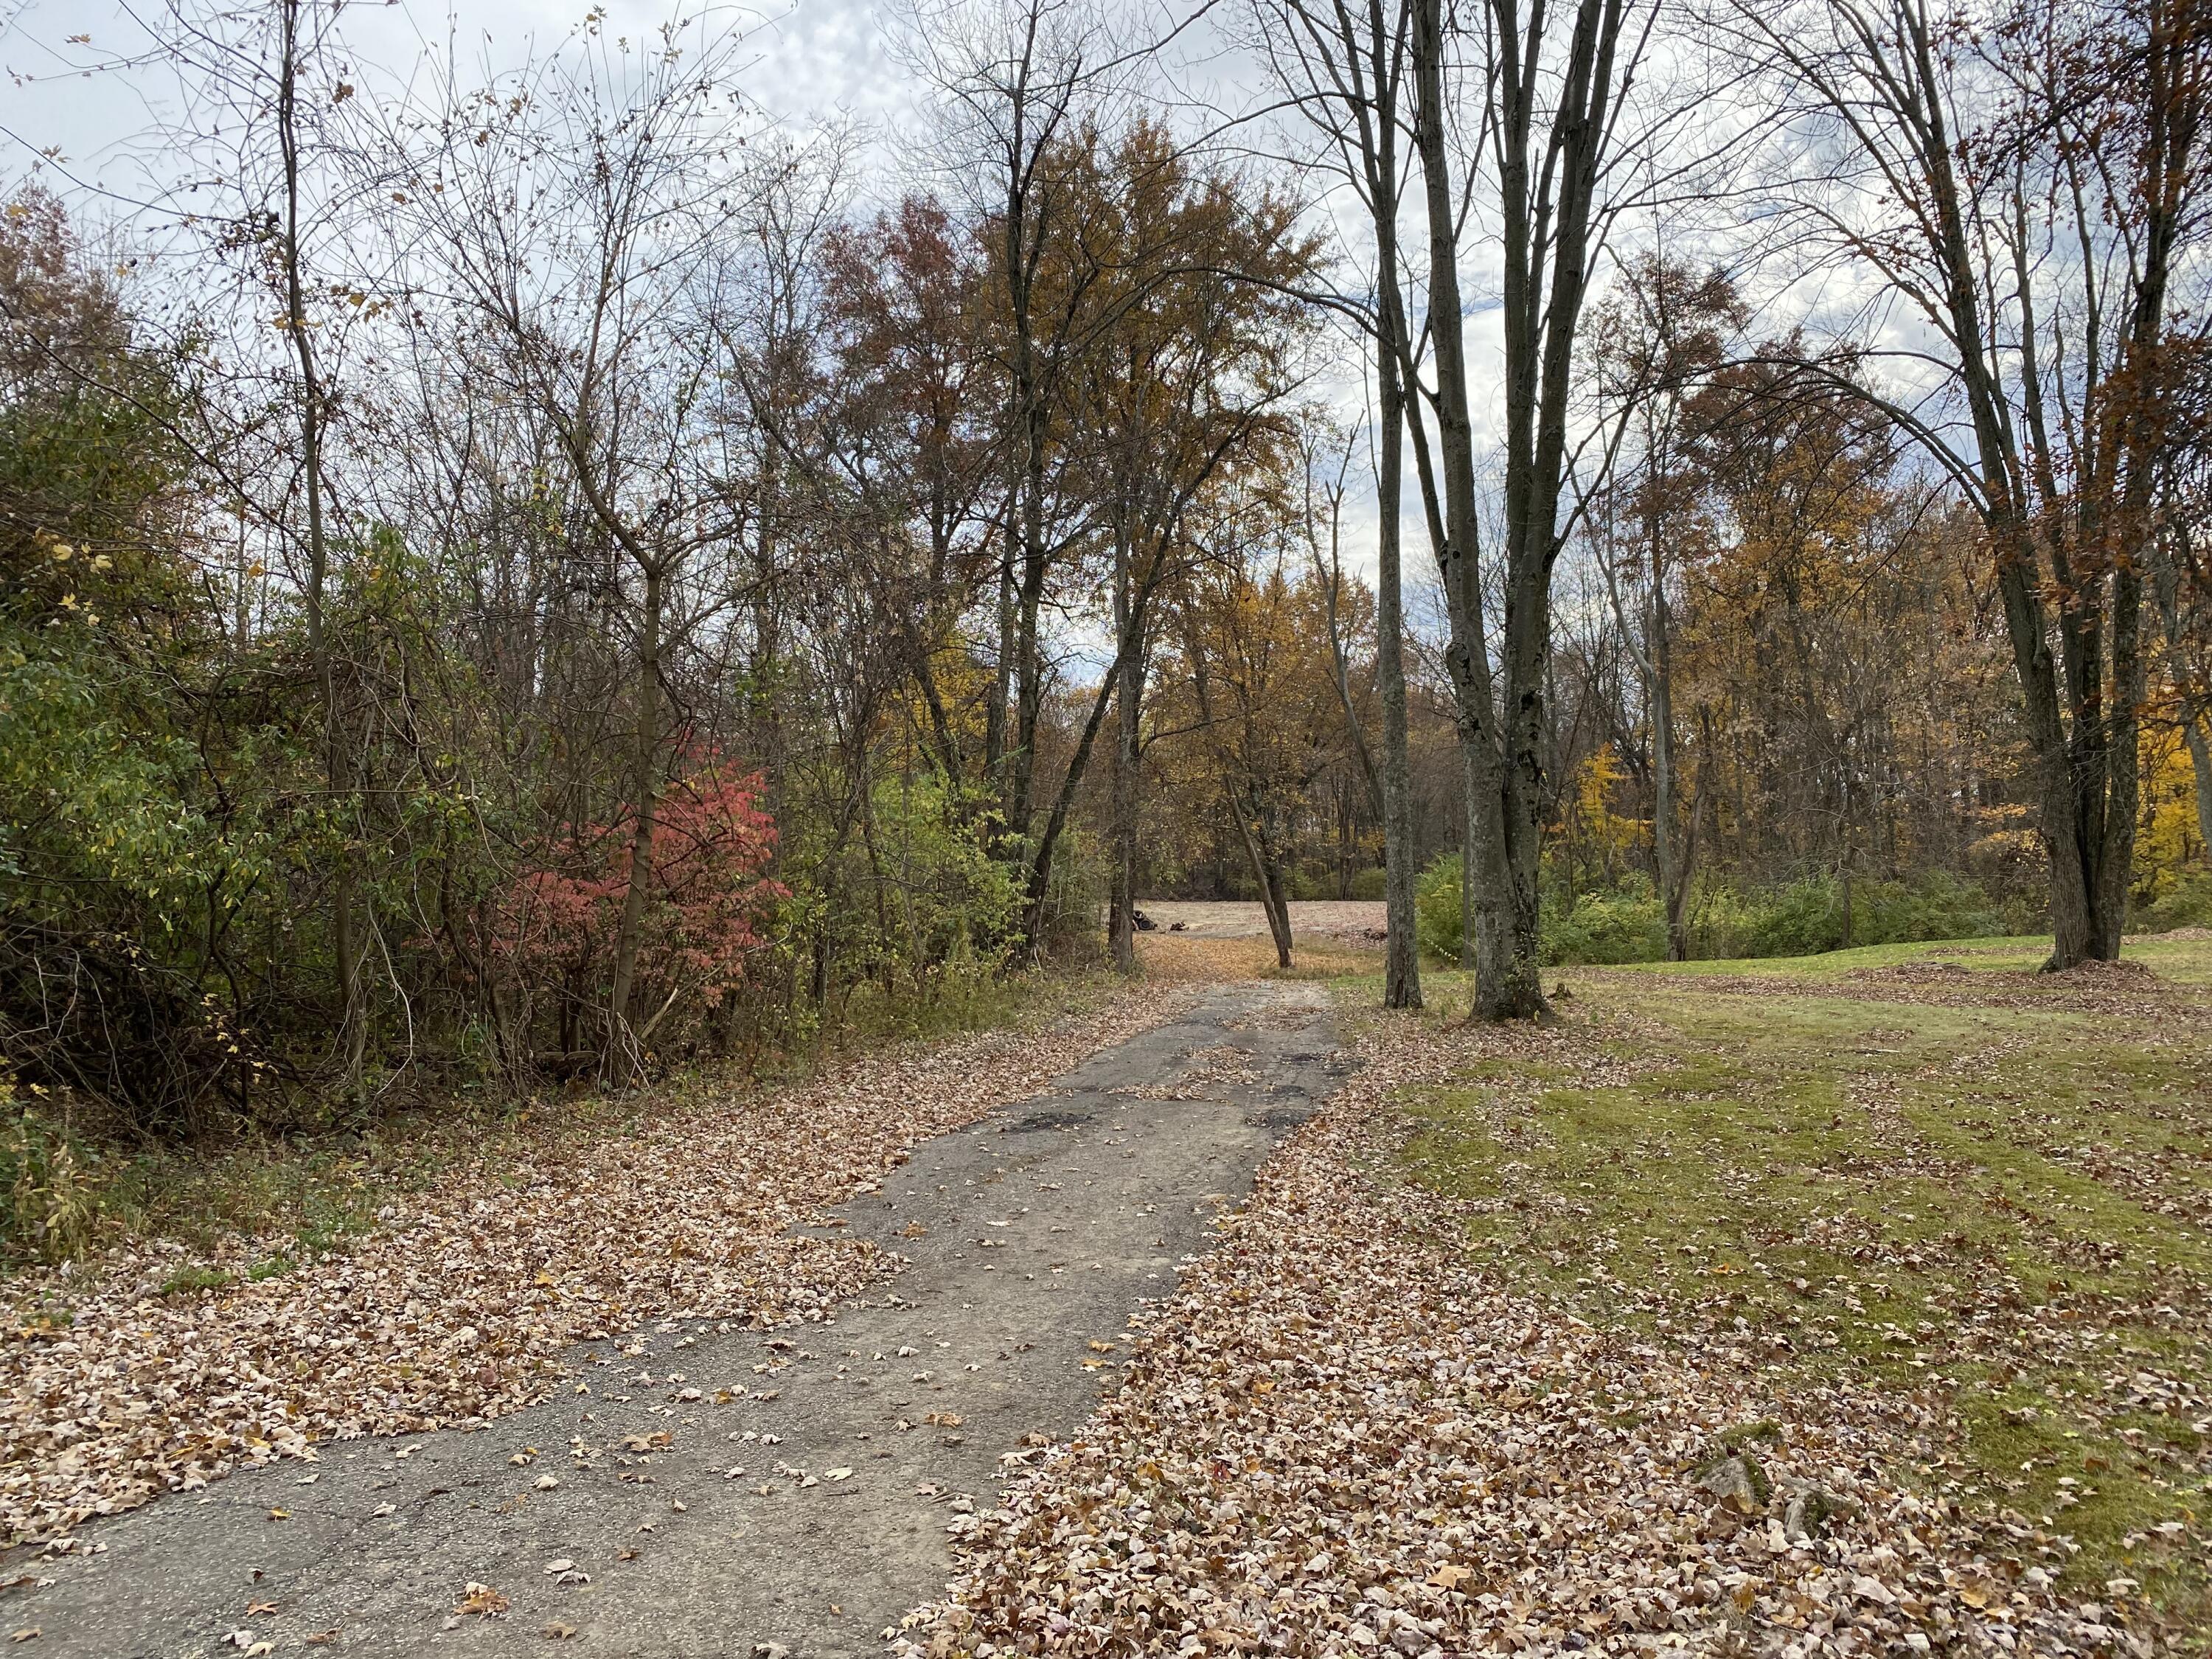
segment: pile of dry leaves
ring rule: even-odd
[[[768,1098],[734,1094],[684,1107],[646,1134],[572,1147],[550,1141],[491,1178],[474,1170],[385,1206],[374,1230],[341,1250],[269,1279],[179,1296],[159,1291],[192,1264],[239,1277],[273,1242],[242,1238],[199,1265],[173,1245],[119,1249],[86,1271],[26,1276],[0,1356],[0,1531],[9,1541],[56,1538],[80,1522],[337,1436],[416,1431],[499,1415],[544,1395],[567,1343],[660,1317],[699,1316],[769,1322],[810,1317],[895,1263],[860,1242],[788,1235],[788,1225],[873,1182],[916,1142],[1038,1093],[1071,1065],[1166,1018],[1180,998],[1142,990],[1045,1031],[1001,1032],[883,1052]],[[27,1310],[60,1304],[69,1322],[27,1321]]]
[[[1078,1439],[1016,1482],[1000,1509],[958,1521],[961,1568],[947,1602],[913,1614],[897,1644],[902,1655],[1221,1653],[1441,1656],[1475,1651],[1972,1654],[2147,1653],[2124,1579],[2098,1604],[2067,1601],[2052,1586],[2067,1546],[2049,1533],[1898,1490],[1885,1476],[1934,1425],[1934,1403],[1845,1387],[1783,1392],[1759,1373],[1755,1333],[1733,1328],[1666,1346],[1591,1326],[1506,1290],[1469,1261],[1454,1202],[1366,1171],[1388,1164],[1404,1130],[1387,1093],[1504,1053],[1560,1041],[1558,1033],[1468,1031],[1443,1039],[1401,1024],[1361,1039],[1365,1069],[1277,1156],[1147,1335],[1128,1386]]]

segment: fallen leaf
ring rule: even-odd
[[[456,1614],[466,1616],[495,1617],[507,1613],[511,1605],[508,1598],[491,1586],[472,1581],[465,1585],[464,1596],[454,1610]]]

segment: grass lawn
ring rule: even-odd
[[[2117,1577],[2136,1580],[2183,1629],[2212,1630],[2203,1534],[2212,1495],[2212,942],[2151,939],[2126,951],[2147,969],[2033,977],[2044,951],[2031,940],[1881,947],[1800,959],[1556,971],[1569,986],[1565,1039],[1540,1059],[1497,1060],[1406,1101],[1422,1125],[1406,1152],[1408,1176],[1468,1200],[1470,1243],[1516,1281],[1594,1320],[1624,1322],[1688,1343],[1723,1324],[1761,1334],[1767,1388],[1837,1378],[1929,1400],[1942,1426],[1913,1446],[1912,1484],[2065,1532],[2078,1546],[2067,1580],[2087,1596]],[[1468,1000],[1461,975],[1428,975],[1430,1021],[1458,1018]]]

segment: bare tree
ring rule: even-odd
[[[420,283],[481,329],[499,394],[530,406],[546,422],[574,488],[610,550],[606,578],[634,631],[624,818],[628,874],[605,997],[603,1066],[625,1079],[641,1069],[643,1027],[631,1006],[670,738],[663,708],[671,601],[694,554],[731,539],[726,494],[714,466],[716,333],[708,312],[717,263],[753,192],[742,141],[748,117],[726,87],[743,36],[678,17],[647,41],[611,40],[593,21],[563,50],[476,93],[448,86],[446,101],[410,123],[415,153],[404,221],[418,236]]]
[[[2053,969],[2118,955],[2127,908],[2138,803],[2138,732],[2148,659],[2142,638],[2144,574],[2158,537],[2158,481],[2173,381],[2186,355],[2176,330],[2201,328],[2182,283],[2199,226],[2212,31],[2191,0],[2021,0],[1986,30],[1969,30],[1918,0],[1735,8],[1740,38],[1791,86],[1785,193],[1801,245],[1873,275],[1916,337],[1876,400],[1972,504],[1987,534],[2037,776],[2040,833],[2049,855]]]
[[[1576,350],[1596,261],[1624,200],[1621,161],[1641,144],[1627,100],[1656,9],[1629,0],[1583,0],[1559,18],[1540,4],[1523,14],[1518,0],[1487,0],[1477,46],[1479,106],[1465,109],[1460,70],[1469,29],[1438,0],[1413,0],[1409,48],[1414,137],[1427,220],[1426,295],[1435,375],[1413,409],[1417,459],[1447,605],[1451,639],[1446,654],[1471,781],[1478,980],[1474,1012],[1488,1019],[1543,1014],[1538,916],[1553,574],[1571,526],[1562,511],[1575,456]],[[1499,302],[1504,339],[1502,538],[1493,553],[1500,627],[1494,647],[1486,622],[1472,392],[1460,262],[1470,207],[1484,179],[1495,193],[1503,269]],[[1433,453],[1423,426],[1421,404],[1436,422]]]
[[[1410,368],[1419,358],[1405,295],[1399,228],[1407,183],[1399,143],[1407,116],[1408,45],[1413,10],[1405,0],[1255,0],[1253,44],[1291,112],[1322,138],[1331,165],[1362,211],[1372,246],[1370,295],[1364,304],[1340,301],[1330,307],[1358,328],[1372,346],[1378,537],[1376,678],[1383,730],[1378,783],[1384,830],[1386,937],[1384,1006],[1416,1009],[1422,1005],[1414,909],[1414,878],[1402,597],[1403,463]]]
[[[345,672],[329,623],[334,575],[333,429],[340,412],[336,364],[349,313],[341,297],[357,289],[349,228],[369,179],[364,179],[337,6],[317,0],[278,0],[239,10],[173,0],[150,24],[164,64],[178,76],[182,102],[161,137],[185,174],[165,191],[185,225],[210,231],[253,296],[243,309],[251,325],[227,367],[232,374],[266,374],[295,447],[271,444],[265,409],[226,408],[235,429],[202,444],[202,455],[231,454],[219,467],[263,533],[286,552],[301,608],[319,720],[328,875],[326,908],[337,1007],[337,1048],[340,1094],[359,1104],[372,1018],[366,972],[368,944],[358,889],[359,805]],[[262,331],[275,320],[281,356],[267,359]]]
[[[1729,279],[1718,270],[1698,270],[1656,255],[1632,264],[1615,297],[1595,316],[1596,372],[1603,400],[1618,411],[1615,457],[1609,489],[1592,510],[1589,539],[1625,647],[1644,693],[1652,768],[1654,865],[1673,959],[1688,957],[1687,900],[1695,861],[1699,816],[1693,808],[1686,824],[1679,812],[1673,587],[1680,582],[1680,545],[1695,537],[1701,496],[1692,447],[1692,405],[1705,377],[1720,364],[1750,313]]]

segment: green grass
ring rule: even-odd
[[[1918,962],[1948,962],[1972,970],[2018,974],[2036,972],[2049,956],[2051,942],[2048,935],[1886,944],[1792,957],[1716,958],[1682,963],[1625,963],[1597,969],[1566,966],[1546,970],[1547,981],[1572,981],[1590,973],[1639,973],[1693,976],[1759,976],[1802,980],[1838,979],[1860,971]],[[2123,951],[2124,959],[2141,962],[2161,976],[2182,984],[2212,984],[2212,956],[2203,941],[2172,940],[2153,935],[2130,942]]]
[[[2153,1529],[2212,1512],[2212,1440],[2197,1429],[2212,1405],[2162,1409],[2161,1389],[2205,1388],[2212,1356],[2212,1000],[2185,988],[2212,982],[2212,943],[2154,940],[2127,950],[2162,977],[2134,1014],[2105,994],[2093,1008],[2064,981],[1849,979],[1856,971],[1926,958],[2018,974],[2039,964],[2046,945],[1978,941],[1877,947],[1806,958],[1557,971],[1572,990],[1570,1060],[1499,1060],[1406,1102],[1422,1126],[1406,1154],[1411,1177],[1477,1203],[1469,1246],[1530,1290],[1565,1298],[1584,1314],[1688,1341],[1739,1320],[1767,1337],[1780,1382],[1844,1376],[1898,1390],[1947,1389],[1956,1427],[1907,1477],[2069,1534],[2080,1547],[2068,1576],[2086,1594],[2119,1573],[2139,1579],[2185,1629],[2212,1628],[2202,1555]],[[1468,990],[1459,975],[1427,975],[1431,1021],[1463,1015]],[[1787,981],[1769,996],[1741,981],[1750,975]]]
[[[164,1297],[193,1295],[202,1291],[223,1288],[235,1282],[236,1275],[226,1270],[195,1265],[181,1270],[167,1278],[161,1285],[158,1293]]]

